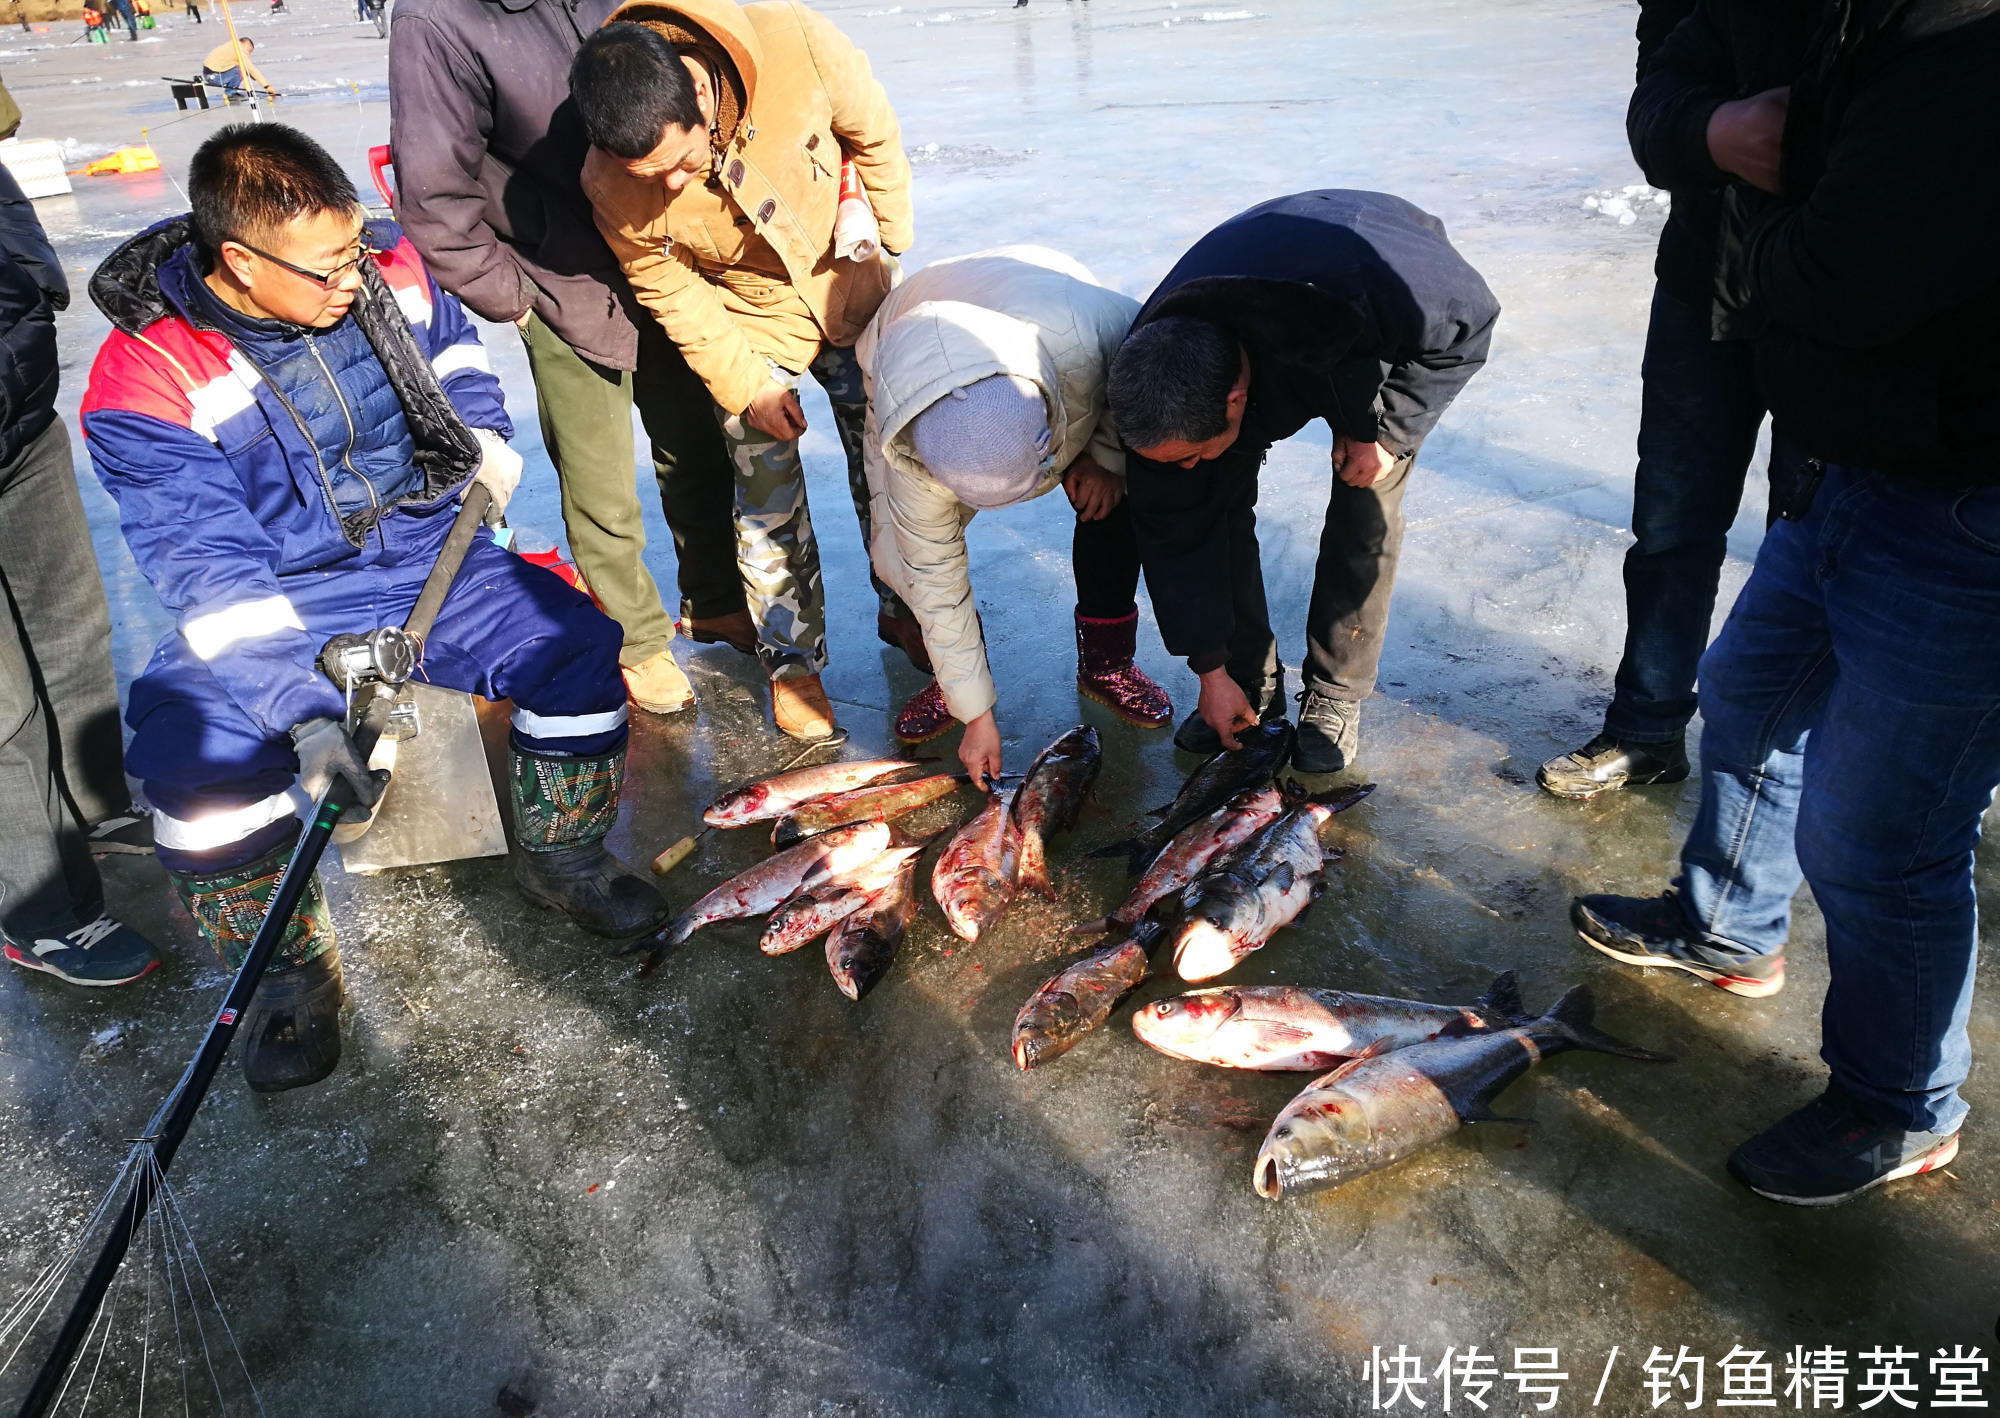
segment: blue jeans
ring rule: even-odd
[[[1604,731],[1625,742],[1668,743],[1680,738],[1696,710],[1696,671],[1708,637],[1729,530],[1737,515],[1746,475],[1766,409],[1756,385],[1752,343],[1711,340],[1708,312],[1655,288],[1642,370],[1642,408],[1632,519],[1634,542],[1624,563],[1628,630]],[[1774,432],[1769,472],[1774,496],[1795,479],[1801,457]]]
[[[1681,902],[1718,959],[1778,952],[1786,942],[1791,901],[1803,874],[1824,916],[1831,978],[1822,1013],[1822,1057],[1841,1086],[1922,1131],[1950,1131],[1967,1111],[1957,1092],[1970,1067],[1967,1021],[1977,948],[1973,853],[2000,774],[2000,487],[1931,489],[1859,469],[1830,467],[1806,518],[1770,528],[1749,581],[1703,662],[1702,805],[1682,853]]]

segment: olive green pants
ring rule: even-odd
[[[634,666],[669,648],[675,629],[644,562],[645,536],[638,494],[631,412],[635,404],[647,434],[664,513],[675,543],[682,614],[707,620],[745,609],[744,587],[737,567],[733,465],[704,388],[654,321],[642,321],[636,374],[587,361],[536,315],[522,332],[536,389],[539,422],[545,448],[559,476],[563,520],[575,562],[602,607],[624,630],[620,664]]]

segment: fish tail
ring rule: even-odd
[[[1491,1026],[1501,1028],[1512,1027],[1531,1020],[1519,991],[1516,973],[1510,969],[1496,975],[1486,991],[1475,1002],[1475,1010],[1484,1017]]]
[[[1054,896],[1054,891],[1048,873],[1044,842],[1039,832],[1031,831],[1023,833],[1019,853],[1017,877],[1020,887],[1045,897]]]
[[[1109,933],[1117,923],[1108,915],[1071,927],[1064,933],[1069,936],[1078,936]]]
[[[1623,1042],[1594,1028],[1591,1022],[1594,1016],[1594,998],[1588,986],[1579,985],[1570,989],[1532,1027],[1536,1032],[1551,1034],[1573,1047],[1642,1061],[1673,1062],[1673,1056],[1644,1049]]]
[[[1137,848],[1138,838],[1125,838],[1093,849],[1083,854],[1087,858],[1104,858],[1122,855],[1130,856]]]
[[[1377,786],[1374,782],[1332,789],[1323,794],[1309,797],[1308,801],[1327,808],[1336,814],[1354,806],[1369,796]]]

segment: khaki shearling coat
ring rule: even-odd
[[[909,167],[894,112],[862,53],[826,19],[794,0],[739,5],[730,0],[631,0],[605,21],[669,21],[706,32],[730,55],[743,81],[743,115],[735,134],[718,150],[708,176],[671,195],[659,179],[633,179],[616,158],[593,147],[584,164],[583,185],[599,226],[641,303],[660,323],[722,409],[739,414],[771,378],[769,361],[801,373],[823,343],[851,346],[891,288],[897,266],[885,256],[865,263],[839,259],[832,252],[842,155],[852,160],[866,187],[886,252],[905,251],[913,239]]]

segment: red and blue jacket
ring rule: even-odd
[[[141,570],[177,622],[177,634],[244,711],[274,736],[321,713],[339,696],[314,664],[324,633],[308,631],[285,591],[288,577],[367,571],[435,555],[449,527],[464,478],[446,484],[419,464],[390,376],[349,317],[325,332],[248,319],[224,306],[202,283],[187,220],[179,217],[143,232],[118,248],[92,277],[91,294],[114,324],[93,365],[80,419],[94,469],[118,505],[125,538]],[[368,233],[379,271],[452,407],[468,426],[512,436],[501,393],[473,325],[455,298],[440,289],[392,223],[371,223]]]

